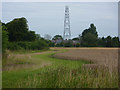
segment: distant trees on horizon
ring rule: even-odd
[[[106,38],[104,37],[98,37],[98,32],[97,34],[96,27],[95,28],[94,24],[90,24],[90,27],[87,29],[83,30],[82,35],[79,34],[79,36],[71,39],[71,40],[68,41],[70,42],[65,42],[57,43],[59,44],[54,46],[56,46],[63,47],[61,46],[66,46],[67,44],[67,47],[119,47],[120,45],[119,37],[115,37],[107,36]],[[61,36],[59,35],[59,37],[63,37]],[[58,36],[57,34],[56,36]]]
[[[114,37],[108,36],[106,38],[104,37],[98,37],[98,34],[95,26],[93,25],[95,24],[90,24],[90,27],[82,32],[82,34],[77,37],[67,41],[62,39],[64,38],[60,35],[55,35],[51,41],[51,36],[47,34],[45,35],[45,39],[41,37],[40,36],[40,35],[35,33],[35,31],[30,31],[27,23],[27,19],[23,17],[21,18],[17,18],[5,24],[5,23],[0,22],[0,24],[2,27],[2,44],[3,52],[5,52],[5,49],[15,50],[19,50],[23,49],[28,50],[35,50],[48,49],[50,47],[82,47],[118,47],[120,44],[119,39],[118,37]]]

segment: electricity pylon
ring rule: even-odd
[[[65,15],[64,24],[64,28],[63,39],[65,40],[69,40],[71,38],[70,25],[69,10],[69,7],[67,5],[65,8]]]

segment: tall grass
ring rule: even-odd
[[[48,69],[44,72],[39,72],[33,75],[29,75],[23,82],[23,80],[18,82],[17,85],[20,88],[24,88],[22,87],[27,88],[117,88],[118,82],[117,73],[112,73],[112,74],[104,70],[100,70],[96,69],[96,71],[88,69],[82,69],[81,67],[76,69],[70,69],[63,66],[61,66],[55,69]]]

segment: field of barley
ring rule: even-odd
[[[3,88],[117,88],[118,86],[118,59],[118,48],[50,48],[50,50],[46,51],[26,51],[28,52],[23,51],[19,52],[8,51],[7,56],[7,57],[3,62],[3,76],[2,84]]]
[[[93,62],[93,64],[91,64],[83,65],[87,67],[88,66],[89,68],[102,66],[107,68],[108,66],[109,70],[113,70],[113,71],[118,69],[118,48],[65,48],[69,50],[68,52],[60,53],[55,54],[54,57],[63,59],[74,60],[85,60]]]

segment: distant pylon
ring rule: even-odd
[[[64,28],[63,39],[65,40],[69,40],[71,38],[70,25],[69,12],[69,7],[67,5],[65,8],[65,15],[64,24]]]

